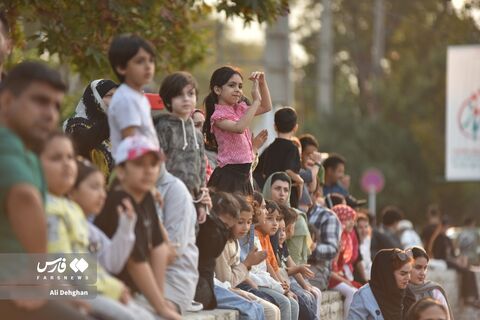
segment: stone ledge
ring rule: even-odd
[[[195,320],[238,320],[239,316],[238,311],[234,310],[224,309],[216,309],[214,310],[210,310],[195,312],[188,312],[184,315],[183,315],[182,319]]]
[[[333,291],[326,291],[322,293],[321,320],[343,320],[343,301],[340,293]],[[217,309],[213,310],[196,312],[189,312],[185,314],[182,318],[188,320],[237,320],[239,317],[238,311],[233,310],[221,309]]]

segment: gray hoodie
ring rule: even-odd
[[[154,123],[160,145],[164,152],[167,158],[166,163],[166,167],[169,172],[183,181],[192,195],[196,198],[199,193],[201,187],[206,185],[205,178],[206,173],[205,170],[205,154],[203,136],[194,126],[193,120],[190,117],[186,122],[178,117],[169,113],[165,113],[159,115],[154,118]]]
[[[192,198],[184,184],[180,180],[169,173],[164,169],[157,183],[157,190],[162,194],[164,202],[163,208],[158,210],[160,218],[163,223],[168,235],[170,241],[177,244],[177,257],[173,264],[167,267],[165,278],[165,294],[166,298],[176,303],[180,308],[182,313],[190,306],[191,302],[194,298],[199,275],[197,270],[199,253],[195,241],[196,212]]]

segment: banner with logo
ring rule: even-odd
[[[480,181],[480,45],[467,45],[465,46],[452,46],[448,47],[447,61],[447,84],[446,107],[446,181]]]

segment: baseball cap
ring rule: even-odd
[[[152,153],[156,155],[160,160],[160,148],[151,141],[142,135],[137,135],[133,136],[129,136],[122,140],[118,146],[117,151],[115,155],[115,162],[117,165],[122,163],[126,161],[134,160],[148,153]]]

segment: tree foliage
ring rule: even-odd
[[[206,53],[208,45],[204,40],[205,26],[203,22],[213,10],[224,13],[228,16],[240,16],[247,22],[255,20],[262,21],[272,21],[280,14],[285,14],[288,9],[288,0],[250,0],[218,1],[214,4],[208,4],[204,1],[192,0],[100,0],[96,1],[80,0],[76,1],[66,0],[47,1],[39,0],[5,0],[0,6],[0,10],[6,10],[9,21],[14,22],[13,35],[17,45],[34,43],[40,55],[46,52],[51,56],[57,55],[61,62],[69,65],[86,79],[110,72],[106,54],[109,44],[114,36],[123,33],[136,33],[151,41],[157,49],[157,68],[168,71],[175,69],[188,69],[201,61]]]
[[[374,77],[371,56],[373,33],[373,0],[358,1],[338,0],[334,2],[335,54],[335,114],[331,116],[317,115],[316,125],[312,124],[310,128],[318,132],[323,145],[330,150],[338,150],[351,160],[347,169],[353,173],[354,181],[359,181],[362,170],[374,165],[382,169],[387,176],[387,186],[379,199],[380,204],[394,203],[403,207],[413,220],[420,221],[429,202],[440,202],[447,213],[456,214],[473,214],[479,203],[478,197],[472,196],[480,190],[478,183],[447,183],[444,178],[446,61],[447,46],[461,44],[478,44],[480,40],[480,31],[470,12],[474,7],[455,10],[450,2],[433,0],[411,1],[385,0],[386,10],[386,37],[385,56],[382,62],[384,72],[380,78]],[[313,100],[315,59],[304,67],[305,76],[301,86],[307,89],[306,105],[315,105]],[[313,57],[318,45],[316,33],[312,33],[303,39],[304,48]],[[372,117],[370,104],[376,104],[376,115]],[[355,183],[352,191],[361,194],[359,184]],[[344,123],[350,124],[339,132],[339,126]],[[312,11],[318,1],[311,1]]]

